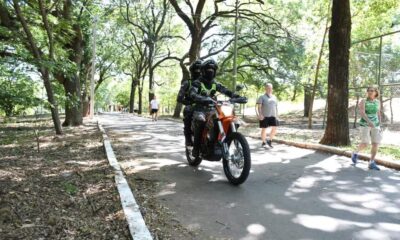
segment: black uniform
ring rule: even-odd
[[[191,135],[192,137],[192,131],[191,126],[193,114],[193,110],[192,106],[193,102],[189,95],[189,92],[192,86],[192,82],[200,77],[200,70],[202,62],[201,60],[195,60],[191,65],[189,69],[191,74],[191,79],[182,82],[182,84],[178,94],[177,101],[185,105],[185,107],[183,111],[183,116],[185,141],[187,146],[191,146],[193,145]]]
[[[211,103],[209,99],[210,97],[214,99],[217,92],[221,93],[231,98],[240,97],[221,84],[213,80],[209,81],[201,76],[199,79],[193,82],[190,91],[190,98],[192,98],[195,103],[193,108],[194,114],[193,113],[194,128],[194,141],[193,156],[198,157],[199,153],[199,149],[201,142],[201,135],[205,125],[207,108],[205,106]]]
[[[183,116],[184,116],[183,120],[184,124],[184,133],[186,144],[186,145],[190,146],[193,145],[191,137],[192,133],[191,127],[193,112],[192,104],[193,102],[191,98],[189,96],[189,91],[191,87],[192,83],[191,79],[183,82],[179,91],[177,101],[185,105],[183,112]]]

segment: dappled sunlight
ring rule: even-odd
[[[325,232],[335,233],[338,231],[349,231],[354,232],[354,239],[380,239],[371,236],[391,237],[396,235],[400,236],[399,233],[389,229],[393,229],[397,224],[393,217],[400,214],[400,201],[397,201],[399,192],[398,183],[398,172],[386,171],[384,176],[379,171],[373,175],[367,174],[365,170],[351,168],[348,158],[342,158],[335,156],[331,156],[315,164],[309,165],[305,167],[302,176],[295,180],[285,193],[285,196],[294,201],[302,201],[306,194],[317,194],[319,203],[318,211],[313,209],[312,204],[308,204],[304,206],[303,213],[299,214],[292,218],[292,222],[307,228]],[[381,222],[376,222],[372,219],[384,217],[392,220],[386,225],[380,226]],[[271,204],[268,210],[278,216],[280,211],[274,213]],[[364,238],[367,233],[373,234],[367,238]],[[317,214],[323,212],[329,214]]]
[[[14,169],[12,169],[8,171],[0,169],[0,180],[5,181],[6,179],[17,182],[20,182],[25,180],[25,175],[17,172],[18,171],[14,171]]]
[[[174,190],[176,186],[176,183],[169,183],[171,184],[166,184],[160,192],[155,195],[159,197],[162,196],[174,194],[177,192]]]
[[[262,224],[258,223],[252,223],[246,227],[246,229],[248,233],[245,237],[240,238],[240,240],[245,240],[262,239],[266,237],[262,236],[266,233],[267,229]]]
[[[266,229],[263,225],[256,223],[258,224],[251,224],[247,227],[247,231],[252,235],[260,235],[264,233],[265,233]]]
[[[358,239],[369,231],[391,237],[399,235],[396,229],[400,214],[400,191],[398,187],[400,180],[399,173],[390,171],[384,168],[381,172],[370,172],[364,168],[365,163],[361,162],[359,167],[352,167],[349,159],[317,152],[313,150],[302,149],[276,144],[273,149],[260,148],[260,141],[249,138],[252,156],[251,174],[247,182],[239,187],[231,186],[226,179],[221,162],[204,161],[197,167],[190,167],[186,161],[182,125],[171,122],[151,123],[147,120],[140,121],[116,126],[108,130],[113,139],[113,145],[117,153],[121,155],[120,163],[126,174],[157,181],[157,196],[168,208],[177,213],[188,228],[195,229],[211,228],[221,233],[225,233],[236,227],[243,233],[237,239],[268,239],[270,226],[284,226],[288,229],[293,229],[292,239],[323,239],[325,235],[329,237],[338,236],[340,240],[349,236]],[[300,232],[310,233],[303,236],[295,234]],[[210,219],[204,216],[216,216]],[[240,215],[240,221],[234,220]],[[236,225],[239,221],[241,226]]]
[[[400,185],[400,176],[394,175],[387,177],[390,179],[399,181],[398,185]]]
[[[324,172],[331,173],[335,173],[339,171],[344,167],[341,163],[337,161],[337,156],[335,155],[329,157],[329,155],[325,155],[327,156],[327,158],[321,161],[316,164],[306,167],[306,169],[310,168],[313,169],[317,169],[313,172],[318,173],[326,173]]]
[[[374,211],[370,209],[363,208],[356,206],[349,206],[344,204],[338,203],[331,203],[333,204],[329,204],[329,208],[330,207],[334,209],[346,211],[356,214],[360,215],[369,216],[373,215],[374,213]]]
[[[211,182],[225,181],[224,182],[226,181],[225,175],[224,177],[223,172],[221,172],[216,174],[214,173],[212,174],[212,178],[208,181]]]
[[[294,214],[290,211],[283,209],[278,208],[278,207],[273,204],[266,204],[264,207],[272,213],[278,215],[291,215]]]
[[[120,163],[123,168],[126,169],[132,169],[134,173],[135,172],[139,172],[145,170],[159,170],[163,167],[172,165],[176,165],[180,163],[180,162],[174,160],[162,158],[156,158],[152,159],[148,158],[144,158],[142,159],[136,159],[133,161],[127,161]]]
[[[104,160],[90,160],[84,161],[74,160],[71,160],[64,162],[68,164],[87,166],[96,166],[104,164]]]
[[[102,192],[108,192],[109,190],[102,184],[88,184],[86,190],[84,191],[86,196],[89,196],[98,194]]]
[[[318,215],[298,214],[292,221],[303,226],[307,228],[319,230],[321,231],[332,232],[351,229],[356,228],[368,228],[373,225],[370,223],[358,222],[345,220],[326,216]]]
[[[372,240],[378,240],[376,239],[383,240],[390,240],[392,239],[389,234],[386,233],[380,230],[372,229],[367,229],[355,233],[354,235],[353,233],[353,239]]]

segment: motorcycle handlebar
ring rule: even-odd
[[[240,97],[232,98],[227,101],[219,101],[212,99],[214,98],[208,97],[206,99],[205,97],[202,101],[203,104],[213,105],[214,104],[223,104],[225,102],[236,103],[240,104],[244,104],[248,102],[248,99],[245,97]]]
[[[248,99],[245,97],[236,97],[238,98],[234,98],[230,99],[230,102],[233,103],[244,104],[248,102]]]

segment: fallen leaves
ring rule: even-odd
[[[80,128],[66,128],[64,136],[54,137],[50,124],[44,124],[40,132],[40,153],[37,152],[35,138],[32,128],[27,122],[20,128],[16,122],[15,124],[0,127],[2,134],[0,141],[0,232],[1,239],[129,239],[129,234],[125,218],[122,212],[119,198],[114,181],[114,175],[108,164],[103,151],[101,136],[93,122]]]

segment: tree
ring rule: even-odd
[[[227,41],[227,43],[221,48],[223,49],[213,50],[204,56],[200,56],[200,51],[202,48],[202,44],[205,39],[209,39],[214,36],[219,37],[227,36],[230,34],[223,34],[217,33],[207,37],[206,34],[213,28],[217,26],[216,21],[219,18],[235,18],[236,8],[224,9],[220,9],[221,7],[227,5],[222,1],[215,1],[209,3],[213,5],[213,11],[205,11],[203,10],[208,9],[207,0],[199,0],[195,7],[190,1],[183,1],[188,9],[190,9],[190,14],[185,13],[177,0],[169,0],[175,11],[185,24],[186,25],[191,37],[189,51],[183,55],[180,61],[180,65],[182,70],[182,82],[190,78],[190,74],[186,66],[193,62],[198,58],[205,58],[214,56],[220,53],[232,43],[233,39]],[[252,19],[254,22],[259,21],[262,25],[264,22],[262,17],[267,16],[261,12],[256,12],[250,7],[253,5],[258,5],[263,3],[263,1],[258,0],[254,1],[248,1],[241,3],[237,6],[239,14],[244,19]],[[179,103],[176,106],[173,117],[179,117],[183,105]],[[189,61],[185,65],[184,63],[187,57]]]
[[[333,0],[332,7],[332,15],[331,26],[329,32],[329,62],[328,85],[328,107],[327,126],[325,130],[325,133],[321,141],[322,144],[335,145],[350,145],[349,131],[348,110],[348,103],[349,91],[348,87],[349,83],[349,53],[351,42],[351,23],[350,0]]]
[[[83,54],[83,35],[81,26],[79,20],[82,10],[76,15],[74,14],[75,6],[72,2],[72,0],[64,0],[61,5],[61,6],[51,13],[52,17],[56,17],[62,23],[55,36],[53,30],[54,26],[48,21],[46,16],[51,8],[52,5],[45,5],[41,7],[41,13],[44,20],[44,25],[50,40],[53,41],[54,37],[58,40],[67,54],[66,55],[68,62],[69,68],[58,68],[54,74],[57,80],[63,85],[66,99],[65,104],[65,119],[62,126],[80,126],[83,122],[81,85],[79,71],[81,66]]]
[[[7,117],[18,114],[31,107],[34,107],[40,104],[40,99],[35,97],[35,85],[33,81],[27,76],[16,66],[10,65],[9,68],[5,68],[2,66],[0,66],[0,110],[4,111]]]
[[[43,14],[44,10],[44,4],[42,0],[39,0],[38,8],[41,13],[40,15],[36,12],[29,9],[29,5],[25,5],[21,8],[20,2],[16,0],[13,0],[12,4],[9,4],[4,1],[0,2],[0,6],[1,26],[7,29],[6,33],[2,32],[0,34],[0,38],[8,41],[8,46],[15,51],[13,52],[11,57],[20,57],[23,61],[28,62],[37,67],[43,81],[46,91],[56,134],[62,134],[62,130],[59,117],[58,107],[50,77],[51,77],[52,66],[48,62],[54,58],[54,53],[55,45],[51,34],[41,27],[34,29],[37,31],[41,31],[45,37],[47,32],[47,42],[41,38],[35,37],[33,33],[32,28],[25,15],[26,14],[33,15],[35,19],[41,21],[42,25],[46,25],[47,19],[46,14]],[[15,16],[11,15],[8,8],[10,5],[14,9]]]
[[[126,59],[122,66],[123,72],[131,78],[130,96],[129,101],[129,112],[132,113],[134,112],[134,104],[136,88],[138,88],[138,114],[142,114],[143,108],[143,91],[145,76],[148,70],[147,52],[148,50],[147,45],[142,42],[139,42],[135,34],[132,34],[130,43],[121,43],[127,50]]]
[[[189,63],[191,63],[197,59],[200,55],[201,43],[207,31],[214,27],[213,23],[217,17],[218,9],[218,3],[219,2],[215,1],[214,6],[214,13],[204,20],[202,20],[202,16],[206,0],[199,0],[195,8],[190,1],[185,1],[191,12],[191,17],[188,16],[182,9],[176,0],[169,0],[178,15],[183,21],[186,25],[190,33],[191,39],[189,50],[182,58],[180,65],[182,69],[182,82],[190,78],[190,74],[186,67],[183,63],[186,58],[189,58]],[[179,117],[182,107],[182,105],[178,103],[175,109],[173,117]]]
[[[183,39],[182,37],[172,34],[169,30],[165,28],[167,21],[166,17],[169,10],[168,0],[160,0],[162,1],[152,0],[146,3],[149,10],[147,11],[141,12],[139,8],[141,5],[136,2],[133,6],[136,15],[131,16],[131,9],[132,5],[130,0],[125,0],[125,10],[121,5],[121,15],[125,20],[134,29],[128,32],[137,36],[134,36],[145,44],[147,49],[147,54],[146,58],[147,62],[149,87],[149,101],[151,100],[154,92],[154,86],[156,83],[154,80],[154,75],[156,68],[160,66],[165,61],[178,58],[172,56],[169,45],[176,44],[175,39],[179,38]]]
[[[138,114],[142,114],[143,108],[143,93],[145,77],[148,71],[149,67],[148,54],[148,50],[149,46],[143,41],[141,31],[136,28],[131,29],[129,26],[125,28],[121,28],[116,34],[119,40],[118,43],[119,47],[122,48],[121,61],[119,65],[119,71],[130,77],[131,82],[130,86],[129,105],[129,112],[133,114],[134,110],[135,96],[136,90],[138,90]],[[122,7],[120,6],[121,11],[120,16],[116,24],[122,25],[127,23],[127,17],[123,16],[125,11],[122,11]]]

